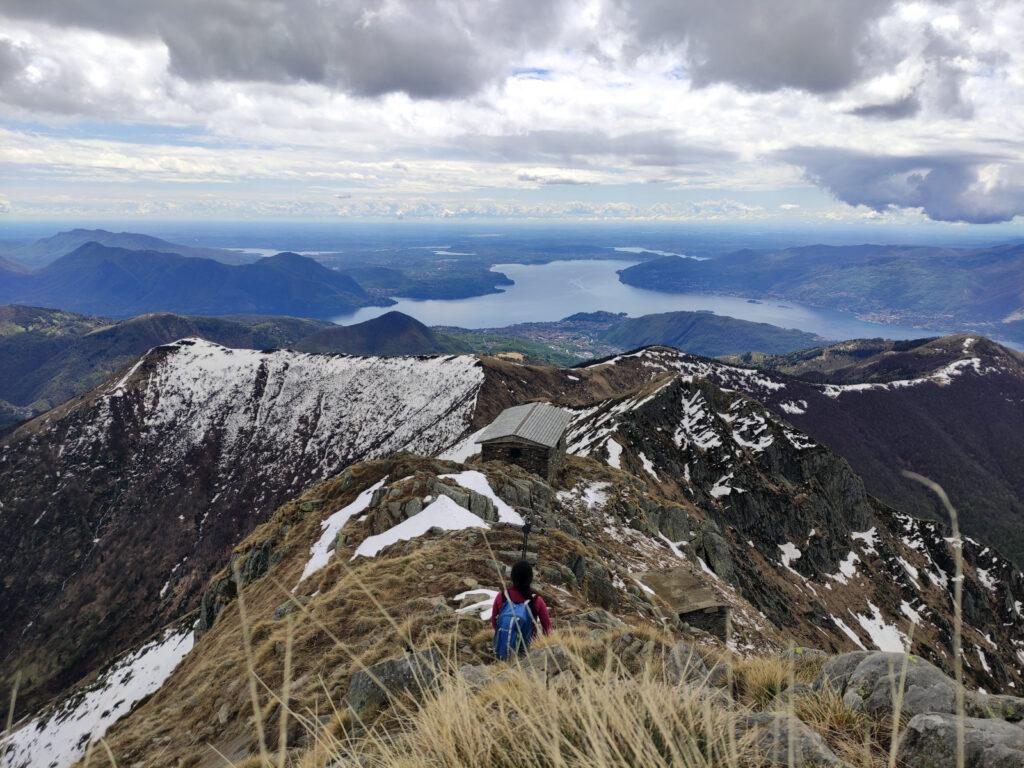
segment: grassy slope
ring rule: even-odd
[[[738,730],[742,716],[763,710],[799,714],[842,757],[867,768],[887,766],[892,723],[849,710],[836,694],[807,692],[792,700],[777,697],[788,686],[814,680],[823,659],[770,653],[739,659],[707,636],[691,640],[699,658],[719,673],[682,688],[666,677],[666,662],[676,638],[664,626],[622,607],[623,625],[596,630],[581,617],[594,606],[584,594],[540,584],[559,625],[553,636],[539,640],[535,648],[558,646],[569,653],[560,663],[570,672],[553,678],[498,666],[483,667],[485,686],[463,669],[489,660],[491,630],[473,614],[452,611],[450,595],[496,581],[490,558],[507,561],[519,548],[519,530],[497,527],[483,537],[473,531],[428,536],[389,548],[387,555],[349,562],[354,536],[339,537],[337,553],[324,569],[294,589],[323,514],[308,514],[303,503],[315,500],[321,510],[340,508],[375,479],[444,466],[421,459],[365,463],[289,502],[235,550],[243,563],[251,551],[274,551],[271,573],[246,585],[164,686],[107,734],[106,742],[118,765],[179,765],[203,768],[229,764],[253,768],[276,764],[310,768],[355,764],[385,767],[439,766],[483,768],[560,765],[623,768],[639,765],[692,768],[755,768],[763,752]],[[451,677],[419,704],[398,696],[377,720],[356,721],[342,701],[352,675],[379,661],[403,655],[405,649],[437,648]],[[541,562],[560,562],[575,551],[593,556],[587,543],[555,529],[534,537]],[[591,462],[574,460],[573,476],[609,473]],[[93,767],[114,765],[99,746],[86,760]]]

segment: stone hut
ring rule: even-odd
[[[720,639],[725,641],[729,614],[729,606],[718,599],[714,592],[685,567],[682,566],[661,571],[647,572],[641,579],[660,597],[665,600],[682,621],[691,626],[702,630]]]
[[[495,460],[517,465],[551,482],[564,462],[566,450],[565,434],[572,417],[570,413],[547,403],[537,402],[506,409],[487,427],[476,441],[482,445],[482,460],[487,461]]]

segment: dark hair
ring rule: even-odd
[[[511,570],[511,579],[513,587],[525,598],[529,598],[532,594],[531,588],[533,576],[533,569],[530,563],[526,560],[520,560],[514,564]]]

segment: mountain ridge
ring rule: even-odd
[[[89,242],[132,250],[156,251],[176,254],[189,257],[213,259],[227,264],[241,264],[254,262],[258,257],[231,250],[180,245],[163,239],[139,233],[123,232],[117,233],[101,229],[76,228],[58,233],[52,236],[8,249],[0,253],[0,258],[7,257],[28,269],[40,269]]]
[[[920,246],[874,245],[840,246],[811,245],[777,250],[741,250],[703,261],[668,256],[648,261],[620,270],[620,280],[626,284],[666,292],[705,291],[758,297],[771,296],[852,313],[863,318],[957,331],[968,329],[1021,342],[1023,322],[1012,320],[1024,306],[1024,246],[1011,244],[1002,246],[969,249]]]
[[[227,349],[198,339],[158,347],[103,386],[29,422],[0,441],[0,515],[19,558],[0,553],[0,576],[10,585],[1,607],[11,618],[0,642],[5,683],[16,668],[33,670],[20,699],[27,712],[40,706],[118,652],[128,649],[198,605],[204,585],[230,550],[277,507],[309,485],[364,460],[406,451],[464,459],[473,453],[473,435],[506,407],[542,397],[575,411],[569,451],[638,478],[657,496],[686,511],[687,519],[648,504],[640,517],[674,542],[690,541],[695,555],[723,581],[744,587],[744,599],[789,629],[792,620],[812,635],[825,631],[843,644],[852,634],[867,642],[848,621],[872,627],[906,619],[894,592],[882,592],[851,615],[834,603],[831,622],[814,601],[839,599],[835,580],[853,551],[857,563],[871,563],[880,541],[846,551],[852,536],[884,525],[888,550],[884,584],[911,599],[915,586],[897,571],[896,555],[917,563],[922,553],[903,552],[902,536],[927,542],[932,588],[950,571],[936,523],[914,521],[871,499],[847,463],[758,402],[780,403],[795,380],[686,355],[667,348],[649,348],[569,370],[477,357],[369,358]],[[987,557],[980,567],[999,575],[996,587],[971,587],[971,620],[981,627],[997,609],[1000,583],[1017,584],[1010,564],[978,544],[971,557]],[[777,578],[791,572],[832,585],[826,594],[806,589],[781,601]],[[35,581],[44,572],[63,580],[59,604],[50,597],[52,583]],[[991,672],[1006,681],[1008,660],[985,657]],[[139,555],[156,536],[161,542],[158,559]],[[922,631],[917,639],[940,656],[938,640]],[[932,593],[930,611],[943,611],[941,600]],[[716,528],[699,523],[710,514]],[[807,605],[792,617],[792,604]],[[758,542],[756,558],[746,542]]]
[[[523,540],[514,515],[533,520],[539,587],[550,598],[557,622],[580,622],[595,614],[604,625],[629,619],[635,628],[672,626],[705,644],[711,639],[674,620],[656,574],[684,573],[732,609],[738,649],[808,645],[834,652],[863,647],[892,651],[913,637],[915,652],[948,671],[952,639],[949,600],[954,568],[943,526],[899,513],[871,498],[847,463],[743,393],[739,385],[770,391],[777,382],[758,371],[707,361],[666,349],[650,348],[570,371],[471,358],[398,361],[424,385],[427,364],[443,367],[435,382],[450,397],[454,370],[463,396],[458,418],[429,425],[420,445],[450,445],[435,458],[384,451],[381,458],[359,461],[313,485],[291,484],[263,523],[226,548],[192,591],[199,606],[198,632],[172,628],[157,635],[158,645],[174,651],[177,668],[160,688],[112,730],[107,739],[121,762],[143,759],[158,747],[163,760],[185,756],[198,738],[239,760],[255,747],[246,707],[236,594],[241,588],[258,634],[257,675],[271,682],[280,678],[280,638],[290,611],[303,611],[294,643],[300,672],[291,694],[313,711],[343,697],[354,654],[369,661],[402,654],[403,642],[417,647],[440,622],[466,622],[460,656],[479,663],[487,649],[485,625],[449,607],[475,590],[492,595]],[[220,417],[217,402],[233,402],[253,383],[261,393],[281,391],[281,372],[314,365],[322,375],[341,366],[381,366],[382,360],[229,351],[193,340],[157,350],[93,398],[97,416],[82,423],[83,435],[116,414],[152,425],[157,433],[143,439],[162,450],[183,439],[209,453],[209,437],[250,410],[276,422],[265,393]],[[965,669],[970,681],[991,691],[1024,684],[1016,659],[1024,647],[1024,620],[1016,607],[1024,596],[1024,576],[990,549],[969,539],[965,543]],[[567,466],[552,486],[514,466],[474,459],[473,434],[506,404],[543,391],[573,409]],[[163,567],[151,562],[131,612],[139,622],[153,603],[184,592],[191,561],[181,562],[179,548]],[[468,520],[401,536],[393,533],[442,497]],[[362,600],[345,598],[360,586],[374,589],[375,601],[395,616],[416,617],[406,639]],[[245,437],[246,451],[259,447],[261,474],[272,482],[278,447]],[[290,401],[297,385],[316,400],[308,370],[293,372],[281,403]],[[321,625],[343,634],[350,656],[324,645]],[[154,640],[146,631],[120,647],[138,655]],[[31,452],[47,441],[45,416],[33,423]],[[404,419],[350,421],[345,430],[385,427]],[[393,379],[375,375],[355,404]],[[131,581],[130,560],[118,563],[120,580]],[[214,504],[203,516],[209,526],[222,514]],[[163,523],[160,529],[163,551],[174,543]],[[300,431],[320,456],[316,432]],[[330,670],[326,676],[302,674],[309,665]],[[416,571],[418,590],[407,589],[409,569]],[[293,445],[286,482],[299,463]],[[61,443],[83,456],[78,438]],[[237,460],[209,464],[235,472]],[[484,610],[468,600],[459,609]],[[175,488],[192,483],[175,475]],[[408,407],[434,400],[427,394]]]
[[[227,265],[210,259],[110,247],[95,243],[87,243],[36,272],[19,276],[0,288],[0,301],[53,307],[90,314],[122,317],[158,311],[197,315],[270,314],[323,318],[344,314],[362,306],[386,306],[390,300],[370,298],[352,278],[327,268],[310,258],[287,252],[244,265]]]

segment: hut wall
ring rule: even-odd
[[[557,449],[550,449],[536,444],[511,440],[496,440],[482,444],[482,461],[500,461],[517,465],[546,479],[551,479],[559,466]]]

